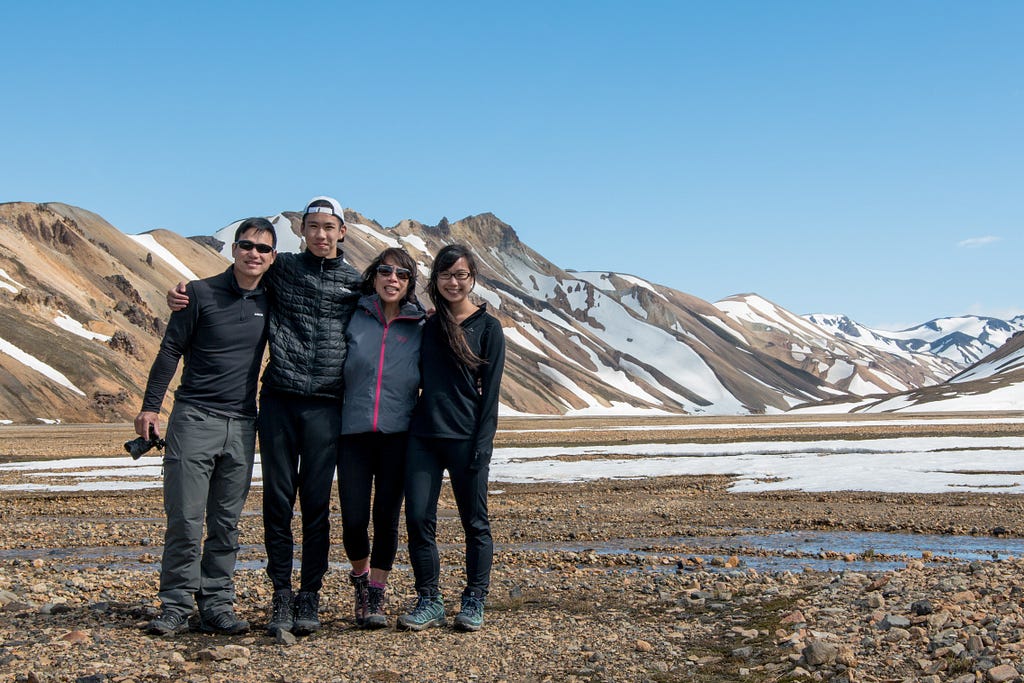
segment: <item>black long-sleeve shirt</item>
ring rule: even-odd
[[[221,274],[189,283],[186,287],[189,303],[186,308],[172,313],[157,356],[149,374],[142,410],[159,412],[165,394],[180,359],[184,356],[184,370],[180,384],[175,393],[175,399],[201,406],[215,413],[236,417],[254,417],[256,413],[256,392],[260,367],[267,338],[268,301],[263,289],[242,290],[237,283],[231,267]]]
[[[424,437],[470,439],[474,440],[475,460],[489,461],[497,428],[500,384],[505,363],[505,338],[499,321],[487,313],[485,305],[461,322],[469,348],[486,362],[473,372],[458,360],[448,343],[438,316],[431,316],[424,325],[421,352],[421,394],[415,408],[410,426],[410,434]]]

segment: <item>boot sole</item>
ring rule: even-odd
[[[321,624],[300,624],[296,623],[293,627],[291,631],[293,634],[298,636],[303,635],[309,635],[318,631],[321,629]]]
[[[389,625],[386,617],[368,617],[359,627],[365,630],[375,630],[385,628]]]
[[[238,635],[248,633],[250,629],[250,625],[246,622],[243,622],[238,625],[226,629],[220,628],[205,624],[200,624],[198,629],[200,632],[224,635]]]
[[[454,623],[454,629],[458,631],[467,632],[475,632],[480,630],[483,624],[474,624],[457,620]]]
[[[397,623],[397,627],[401,630],[417,631],[422,631],[432,627],[444,627],[447,623],[446,618],[440,618],[419,624],[415,623],[407,623],[400,618]]]
[[[163,637],[172,637],[190,632],[190,628],[187,624],[177,629],[167,629],[148,627],[145,632],[148,634]]]

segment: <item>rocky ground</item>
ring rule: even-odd
[[[279,681],[654,681],[1020,681],[1024,667],[1024,560],[1004,557],[965,563],[927,554],[886,558],[868,550],[853,555],[824,548],[806,559],[834,558],[838,571],[805,570],[798,556],[788,572],[755,572],[753,558],[776,551],[700,545],[702,536],[801,529],[1024,536],[1024,503],[1019,496],[992,494],[925,495],[772,493],[732,494],[726,477],[673,477],[654,480],[495,486],[491,507],[497,552],[484,629],[471,635],[440,628],[418,634],[354,629],[340,538],[340,521],[335,517],[332,565],[323,594],[323,631],[292,643],[262,634],[270,588],[261,569],[259,490],[254,490],[243,519],[241,567],[237,574],[238,612],[255,625],[251,634],[233,637],[190,634],[167,640],[146,635],[141,628],[154,613],[163,511],[159,492],[59,495],[0,493],[0,681]],[[0,428],[0,460],[116,453],[127,428]],[[452,614],[461,586],[460,529],[452,500],[446,494],[441,503],[442,581]],[[391,610],[394,615],[413,595],[405,550],[399,552]],[[505,443],[566,438],[506,428],[500,438]],[[600,442],[640,438],[588,428],[573,439]]]

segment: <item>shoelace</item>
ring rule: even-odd
[[[430,596],[421,595],[418,599],[412,614],[416,615],[430,611],[435,600]]]
[[[291,616],[291,601],[285,596],[274,598],[272,608],[272,621],[283,621]]]
[[[300,618],[307,619],[315,618],[317,616],[318,606],[314,600],[310,597],[297,600],[296,611]]]
[[[481,599],[474,597],[465,597],[462,602],[461,611],[469,615],[476,616],[483,613],[483,602]]]
[[[368,592],[368,602],[367,609],[369,613],[376,613],[381,611],[384,601],[384,590],[372,590]]]

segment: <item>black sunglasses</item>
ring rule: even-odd
[[[274,249],[273,246],[263,243],[258,243],[248,240],[243,239],[238,241],[235,243],[238,248],[243,251],[248,251],[253,249],[262,254],[270,253]]]
[[[412,274],[411,271],[407,269],[386,264],[377,265],[376,274],[386,277],[395,274],[399,280],[409,280]]]

